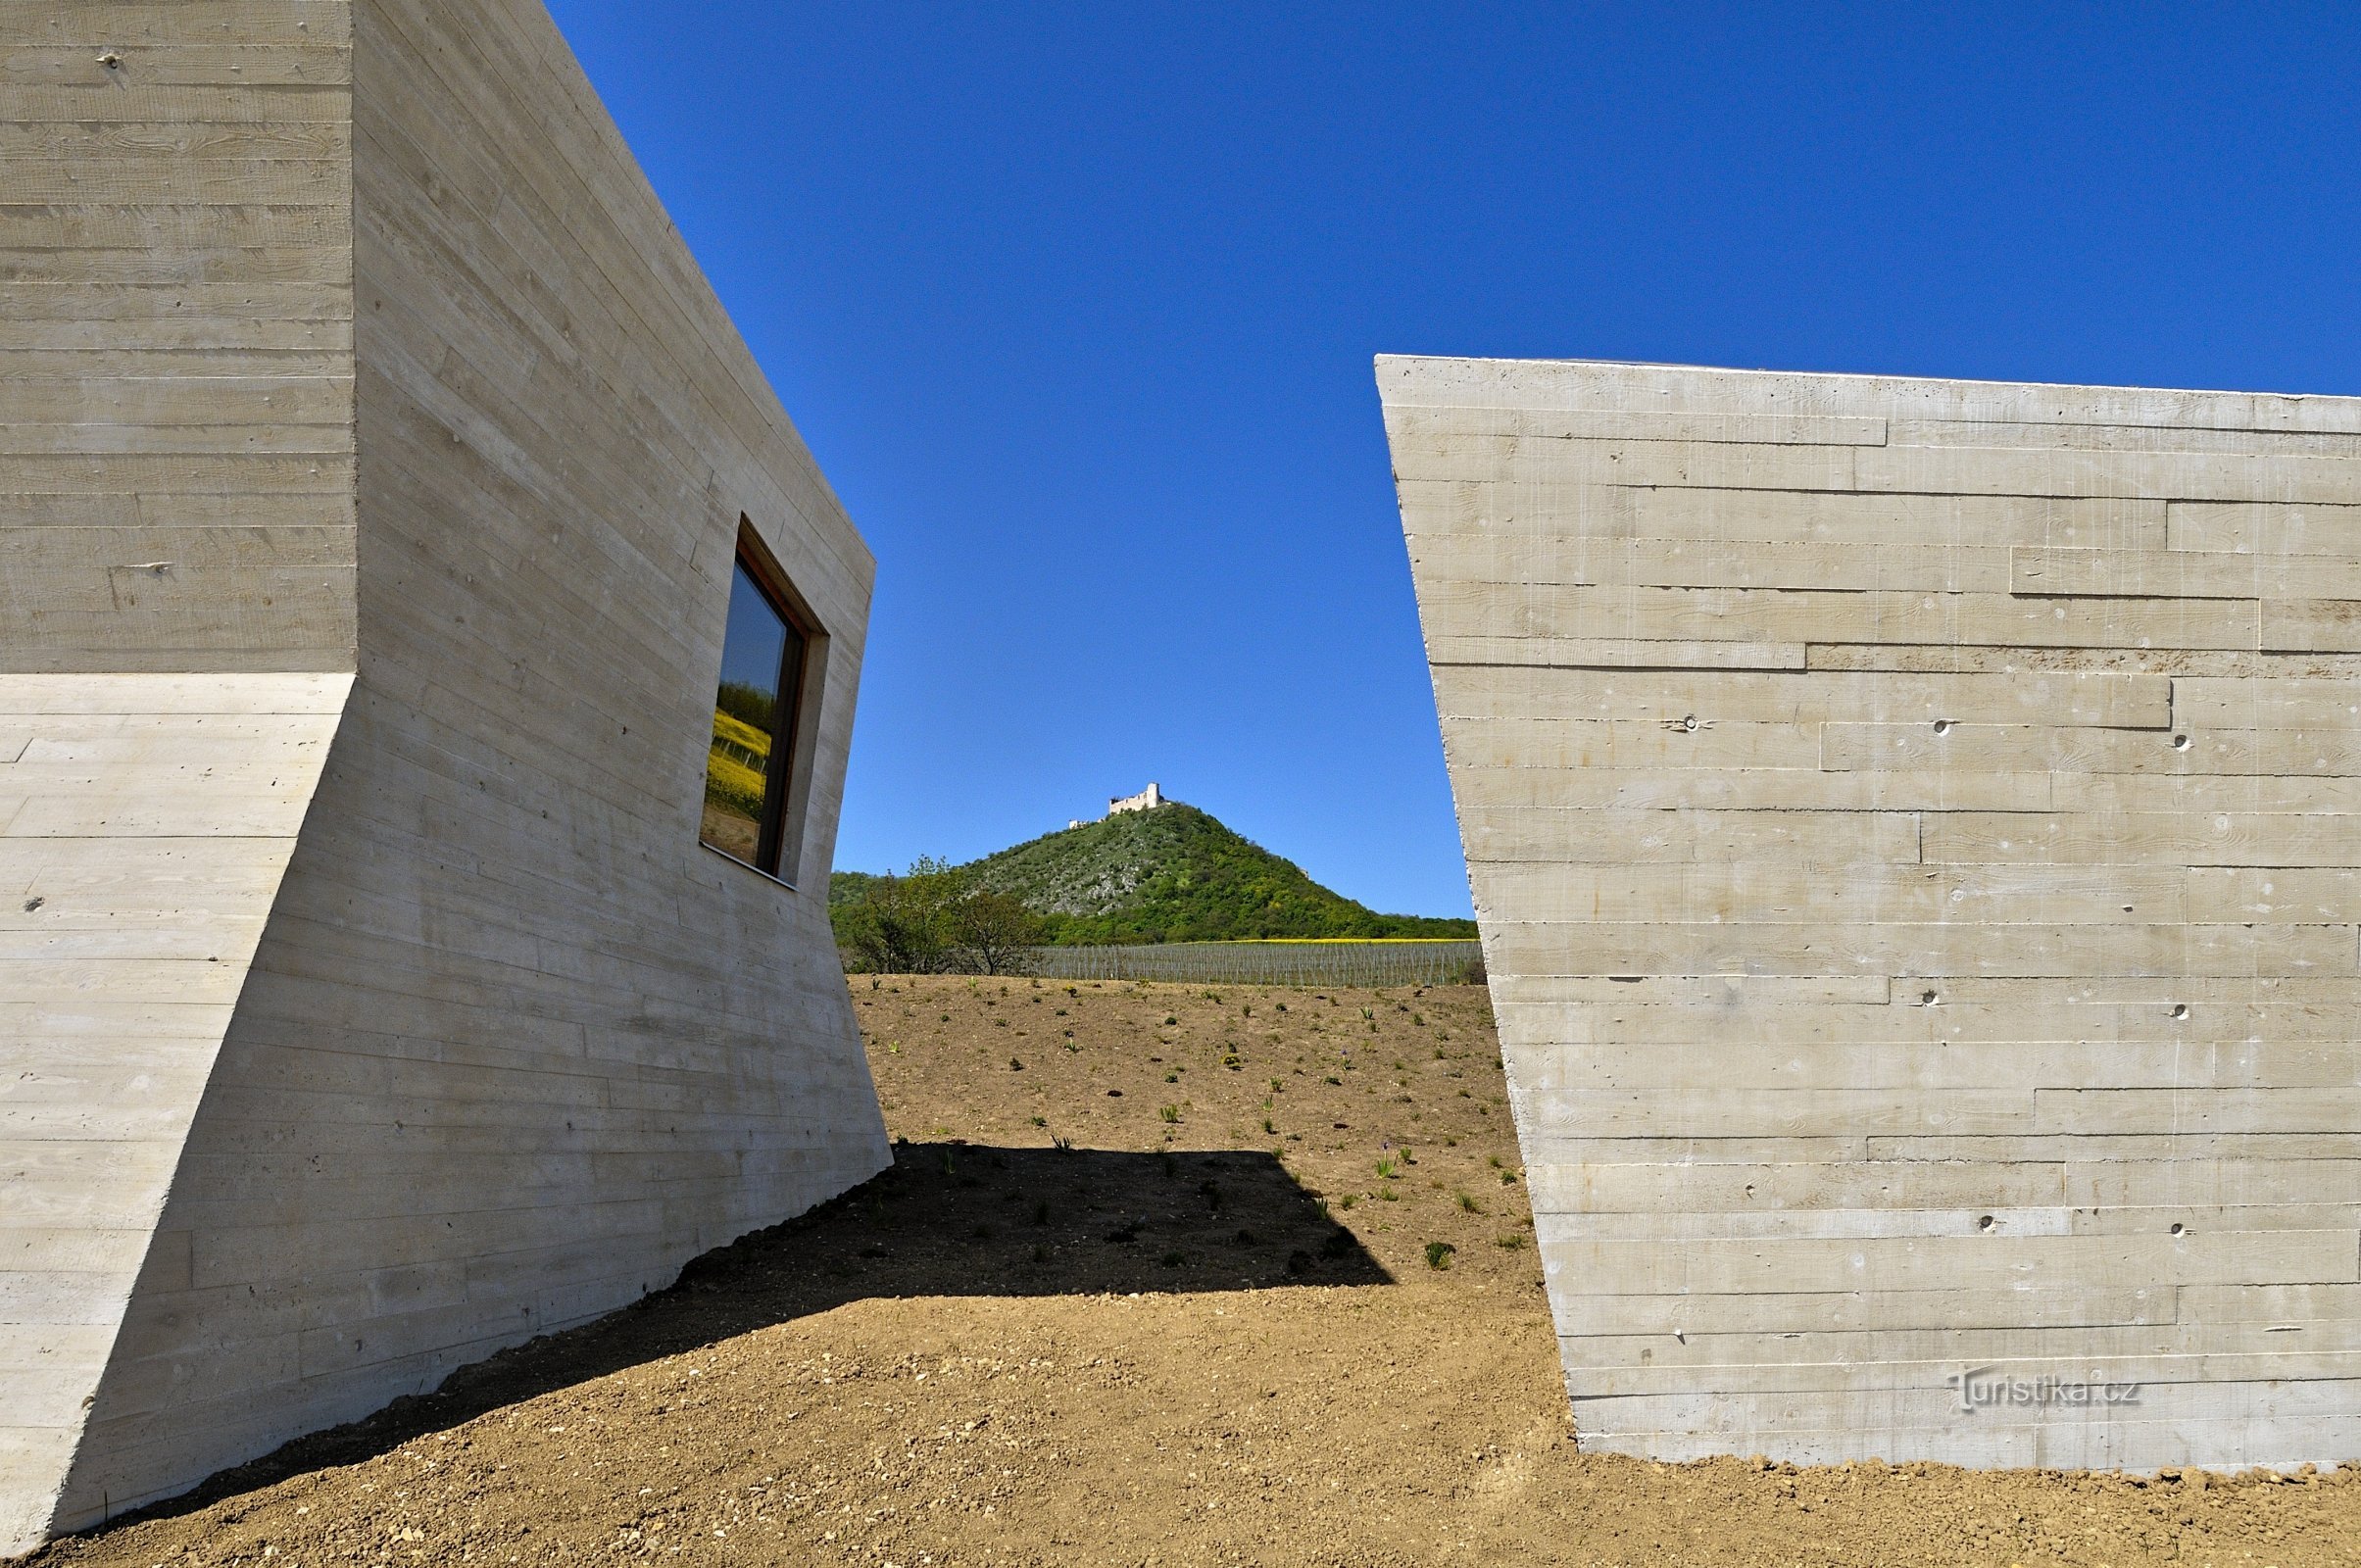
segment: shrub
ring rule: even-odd
[[[849,969],[900,973],[949,972],[999,975],[1028,973],[1034,962],[1033,950],[1045,940],[1046,925],[1042,918],[1009,895],[975,887],[966,873],[922,857],[904,874],[866,878],[856,896],[830,906],[831,922]]]

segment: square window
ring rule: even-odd
[[[709,847],[773,876],[780,875],[782,853],[793,841],[786,812],[793,784],[810,636],[788,605],[777,570],[752,553],[745,535],[734,569],[713,724],[700,836]]]

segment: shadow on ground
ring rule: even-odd
[[[757,1232],[690,1261],[674,1285],[590,1325],[532,1341],[454,1373],[435,1393],[399,1399],[373,1417],[300,1439],[262,1458],[213,1477],[195,1491],[110,1523],[182,1514],[308,1471],[356,1463],[492,1410],[698,1347],[863,1298],[943,1296],[1035,1296],[1251,1290],[1295,1285],[1392,1284],[1391,1277],[1274,1156],[1259,1152],[1177,1151],[1157,1152],[993,1148],[955,1142],[896,1145],[894,1165],[865,1184],[799,1218]]]

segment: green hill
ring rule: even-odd
[[[1252,843],[1201,809],[1168,804],[1052,833],[959,867],[979,886],[1008,894],[1049,919],[1052,941],[1063,945],[1303,938],[1474,938],[1473,920],[1378,913],[1314,882],[1296,864]],[[830,904],[858,898],[870,875],[841,871],[831,879]]]

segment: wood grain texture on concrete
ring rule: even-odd
[[[432,1386],[459,1363],[628,1303],[700,1251],[830,1198],[886,1163],[885,1138],[824,912],[874,563],[536,0],[181,0],[172,5],[17,7],[0,80],[0,1552],[164,1496],[293,1437]],[[698,828],[733,556],[742,526],[766,545],[817,622],[790,797],[795,849],[773,880],[702,847]]]
[[[1620,364],[1380,358],[1377,368],[1426,644],[1575,1417],[1583,1444],[1664,1458],[1757,1452],[1796,1461],[1938,1459],[1969,1464],[2288,1466],[2361,1457],[2361,400],[1735,371]]]
[[[350,675],[0,674],[0,1550],[37,1539],[47,1525],[136,1279],[171,1262],[157,1250],[157,1221],[316,788],[351,680]]]

